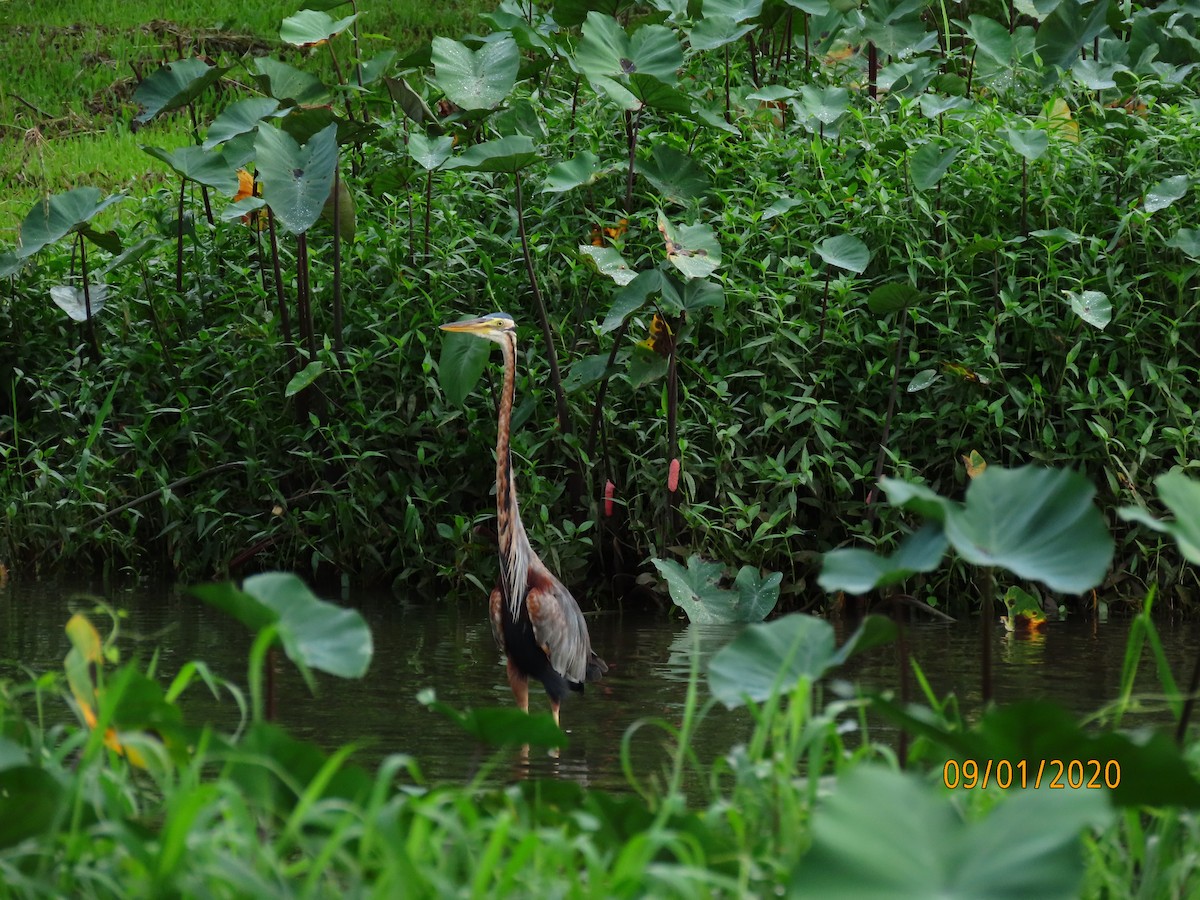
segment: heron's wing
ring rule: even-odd
[[[592,655],[589,635],[584,617],[572,595],[562,584],[536,557],[530,566],[528,576],[529,589],[526,602],[535,639],[547,656],[552,667],[571,682],[582,683],[586,680],[589,659]]]
[[[491,627],[494,639],[501,651],[505,651],[505,645],[503,633],[502,612],[503,596],[501,588],[498,584],[490,594],[489,602]]]

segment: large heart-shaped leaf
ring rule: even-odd
[[[492,109],[504,101],[516,83],[520,60],[519,48],[511,37],[484,44],[475,52],[460,42],[436,36],[432,42],[432,59],[437,83],[450,101],[461,108],[468,111]]]
[[[44,768],[25,764],[4,766],[0,771],[0,849],[7,848],[39,834],[51,826],[60,815],[60,805],[64,791],[58,780]],[[14,748],[18,746],[1,737],[0,744]]]
[[[492,344],[473,335],[449,332],[444,335],[439,363],[439,382],[449,402],[460,407],[470,392],[479,381],[486,366]]]
[[[270,97],[297,105],[312,104],[325,100],[330,90],[315,76],[267,56],[263,56],[253,59],[253,66],[258,72],[256,79],[259,85]]]
[[[136,88],[133,98],[144,109],[134,120],[145,124],[159,114],[183,107],[190,103],[230,68],[211,66],[202,59],[190,58],[169,63],[147,77]]]
[[[672,223],[660,212],[658,218],[658,229],[665,242],[668,261],[687,278],[704,278],[712,274],[721,265],[721,247],[711,226],[704,224],[683,225],[677,226]]]
[[[299,47],[309,47],[329,40],[349,27],[357,17],[356,13],[336,21],[325,12],[312,9],[303,9],[284,19],[280,28],[280,40]]]
[[[148,154],[165,163],[181,177],[213,188],[226,195],[232,196],[237,193],[239,185],[237,172],[228,163],[220,152],[207,150],[195,145],[186,145],[172,151],[157,147],[143,145],[142,149]]]
[[[1066,292],[1071,308],[1082,320],[1102,331],[1112,319],[1112,307],[1111,302],[1106,294],[1101,291],[1088,290],[1080,292],[1070,291]]]
[[[317,598],[301,579],[290,573],[268,572],[246,578],[240,590],[230,582],[204,585],[191,589],[191,593],[208,603],[232,615],[253,631],[260,631],[271,624],[276,626],[279,641],[288,657],[299,667],[312,685],[309,669],[316,669],[342,678],[360,678],[365,674],[374,653],[371,632],[360,614]]]
[[[937,143],[926,143],[912,154],[910,166],[913,183],[918,190],[926,190],[936,185],[946,173],[961,151],[961,147],[942,148]]]
[[[561,193],[592,184],[607,170],[596,155],[588,151],[583,151],[570,159],[555,164],[547,173],[541,189],[545,193]]]
[[[1177,175],[1159,181],[1147,192],[1144,202],[1144,209],[1151,214],[1172,205],[1186,194],[1190,183],[1188,176],[1184,175]]]
[[[708,51],[716,49],[739,40],[756,27],[751,23],[740,23],[726,15],[706,15],[688,33],[688,39],[693,51]]]
[[[667,84],[674,84],[678,81],[677,71],[684,63],[682,49],[673,31],[661,25],[643,25],[630,37],[613,17],[591,11],[583,25],[582,37],[573,60],[574,66],[584,75],[619,79],[638,73],[649,75]]]
[[[847,89],[839,87],[830,87],[818,88],[812,85],[804,85],[801,90],[803,111],[810,117],[827,126],[836,123],[849,109],[850,94]]]
[[[638,275],[616,249],[609,247],[598,247],[590,245],[579,245],[579,252],[591,262],[599,273],[608,277],[621,286],[627,285]]]
[[[233,103],[219,114],[209,127],[207,136],[202,146],[206,151],[235,137],[253,131],[263,119],[276,113],[279,108],[279,103],[276,99],[266,97],[262,98],[250,98]]]
[[[468,171],[513,173],[538,160],[539,155],[532,139],[523,135],[515,135],[484,142],[474,145],[457,157],[450,160],[443,165],[447,169],[463,169]]]
[[[635,164],[635,171],[648,180],[666,201],[683,205],[702,197],[711,189],[711,183],[706,173],[687,155],[664,144],[657,144],[652,148],[650,159],[638,159]]]
[[[827,264],[858,274],[862,273],[870,263],[871,254],[865,243],[858,238],[851,235],[839,235],[822,240],[814,249]]]
[[[1159,497],[1176,518],[1175,522],[1167,522],[1154,518],[1144,509],[1136,507],[1123,507],[1118,510],[1118,514],[1123,520],[1140,522],[1156,531],[1170,535],[1176,542],[1184,558],[1195,565],[1200,565],[1200,483],[1177,470],[1163,474],[1154,480]]]
[[[884,557],[863,549],[847,548],[828,551],[823,556],[822,569],[818,579],[819,586],[826,591],[845,591],[852,594],[862,594],[875,589],[904,581],[914,573],[935,571],[945,554],[948,542],[941,527],[931,522],[912,535],[905,537],[891,555]]]
[[[263,187],[263,197],[276,217],[290,233],[305,233],[320,217],[333,184],[337,157],[336,122],[316,134],[302,148],[288,133],[276,128],[259,128],[255,142],[259,179]]]
[[[89,306],[93,317],[103,310],[107,297],[107,286],[101,283],[91,283],[86,298],[83,289],[64,285],[50,287],[51,300],[75,322],[87,322]]]
[[[791,887],[793,895],[815,898],[853,897],[868,900],[898,897],[995,898],[1003,897],[1074,898],[1080,896],[1084,871],[1082,833],[1089,827],[1103,827],[1113,816],[1103,792],[1083,790],[1012,790],[980,819],[964,823],[960,803],[918,777],[862,764],[839,778],[831,795],[821,802],[812,819],[812,848],[797,866]]]
[[[1010,145],[1023,157],[1029,161],[1033,161],[1041,157],[1049,147],[1049,137],[1045,130],[1041,129],[1018,130],[1010,128],[1003,132]]]
[[[673,561],[657,559],[652,560],[667,584],[674,603],[684,610],[691,622],[699,624],[725,624],[743,622],[760,622],[772,611],[778,599],[782,573],[773,573],[764,578],[753,567],[745,566],[739,572],[735,580],[736,591],[724,589],[719,586],[725,568],[719,563],[707,562],[696,556],[688,558],[686,570]]]
[[[761,703],[780,692],[788,693],[803,679],[813,682],[819,679],[831,668],[841,664],[857,653],[893,640],[896,632],[895,624],[880,616],[868,616],[840,649],[836,647],[833,627],[827,622],[809,615],[796,613],[769,622],[749,625],[729,644],[713,656],[708,669],[708,680],[713,697],[730,709],[752,702]]]
[[[408,150],[413,159],[424,169],[428,171],[437,170],[449,160],[453,147],[453,139],[447,135],[431,139],[416,130],[409,134],[408,145]]]
[[[945,518],[945,534],[961,558],[976,565],[999,566],[1023,578],[1041,581],[1053,590],[1078,594],[1097,586],[1106,575],[1114,550],[1114,542],[1092,500],[1096,490],[1084,476],[1074,471],[1027,466],[1012,470],[991,465],[969,485],[964,504],[950,507]]]
[[[25,258],[74,231],[85,229],[88,221],[110,205],[124,199],[124,195],[114,194],[102,200],[100,190],[93,187],[81,187],[51,196],[35,204],[20,226],[20,246],[16,253],[18,259]]]

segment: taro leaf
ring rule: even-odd
[[[284,19],[280,28],[280,39],[286,43],[301,47],[309,47],[329,40],[349,27],[357,17],[356,13],[336,21],[325,12],[308,9],[303,9]]]
[[[14,251],[8,251],[0,254],[0,277],[8,277],[19,272],[24,265],[24,260]]]
[[[695,25],[688,33],[688,41],[694,51],[710,51],[738,41],[756,27],[753,23],[739,23],[729,16],[705,14],[704,18]]]
[[[708,669],[708,681],[713,697],[731,710],[748,702],[762,703],[778,692],[790,692],[802,678],[815,682],[831,668],[842,663],[858,652],[891,640],[895,632],[895,626],[875,616],[868,616],[840,650],[836,648],[833,627],[826,621],[804,614],[795,613],[769,622],[748,625],[736,638],[712,657]]]
[[[650,159],[638,159],[635,164],[635,171],[648,180],[665,200],[683,205],[702,197],[709,191],[711,184],[705,172],[688,156],[669,146],[658,144],[653,147]]]
[[[207,137],[202,146],[205,150],[209,150],[222,143],[240,135],[252,132],[262,120],[276,113],[279,108],[279,101],[269,97],[241,100],[230,105],[213,121],[208,130]]]
[[[265,206],[266,202],[260,197],[246,197],[239,201],[234,202],[226,206],[219,217],[224,221],[232,221],[242,219]]]
[[[583,151],[570,159],[556,164],[548,171],[541,190],[546,193],[561,193],[592,184],[606,171],[597,156],[589,151]]]
[[[658,353],[641,343],[637,343],[631,350],[625,375],[631,388],[635,390],[666,375],[668,370],[668,358]]]
[[[144,109],[134,120],[139,123],[147,123],[156,116],[188,105],[206,89],[228,71],[230,67],[213,67],[197,57],[170,62],[140,82],[132,98]]]
[[[703,278],[712,274],[721,265],[721,249],[712,226],[704,224],[674,226],[660,211],[658,218],[658,229],[665,241],[668,261],[687,278]]]
[[[472,146],[459,156],[448,161],[444,167],[448,169],[463,169],[469,171],[514,173],[540,158],[534,143],[528,136],[516,135],[483,142]]]
[[[802,11],[810,15],[817,16],[826,16],[830,13],[832,8],[829,0],[782,0],[786,5]]]
[[[53,195],[42,201],[37,202],[27,215],[20,227],[20,246],[16,252],[17,259],[25,258],[74,231],[85,230],[86,223],[98,213],[114,203],[125,198],[118,193],[102,200],[100,190],[93,187],[82,187]]]
[[[797,92],[793,89],[782,85],[767,85],[744,96],[746,100],[754,100],[762,102],[773,102],[790,98],[795,96]]]
[[[609,247],[597,247],[589,245],[579,245],[579,252],[589,259],[599,273],[610,278],[620,286],[624,286],[633,281],[637,273],[631,269],[626,261],[616,249]]]
[[[1036,51],[1042,62],[1045,75],[1048,81],[1052,79],[1055,68],[1069,70],[1084,47],[1090,47],[1092,43],[1107,27],[1107,17],[1114,4],[1109,0],[1099,0],[1089,5],[1072,2],[1061,3],[1041,24],[1037,30]]]
[[[562,380],[564,391],[572,393],[590,386],[598,382],[610,373],[608,367],[608,353],[582,357],[572,364],[568,373]]]
[[[327,97],[329,90],[317,77],[313,75],[266,56],[254,58],[253,65],[258,73],[256,80],[263,91],[270,96],[278,100],[300,105],[315,103]]]
[[[220,152],[208,150],[196,145],[186,145],[173,151],[157,147],[142,145],[143,151],[168,165],[181,178],[211,187],[224,195],[231,196],[237,193],[239,185],[237,172],[228,163]]]
[[[794,208],[803,205],[803,201],[789,197],[783,197],[776,200],[765,209],[762,217],[765,222],[785,213]]]
[[[43,768],[27,765],[10,765],[0,770],[0,849],[13,846],[28,838],[41,834],[58,818],[63,797],[63,787],[56,778]],[[0,743],[15,746],[5,739],[0,739]]]
[[[1102,64],[1094,59],[1077,59],[1071,68],[1072,77],[1086,89],[1097,91],[1110,89],[1116,87],[1117,83],[1113,77],[1118,71],[1127,72],[1129,67],[1119,64]]]
[[[623,78],[638,73],[651,76],[671,86],[677,82],[677,70],[683,66],[684,60],[681,47],[673,31],[661,25],[643,25],[630,37],[614,18],[594,11],[588,13],[573,62],[578,71],[589,77]]]
[[[441,37],[432,38],[432,59],[437,83],[450,101],[464,110],[470,111],[491,109],[499,105],[508,96],[516,82],[520,61],[520,51],[514,40],[507,36],[500,40],[482,45],[476,52],[459,42]]]
[[[1070,105],[1063,98],[1055,98],[1045,103],[1038,119],[1039,127],[1043,127],[1050,134],[1069,143],[1079,143],[1079,125],[1073,118]]]
[[[444,335],[439,364],[439,381],[448,401],[455,406],[462,406],[467,396],[480,379],[487,363],[491,344],[469,334],[448,332]]]
[[[775,571],[764,578],[756,567],[746,565],[740,569],[735,579],[735,587],[739,595],[738,610],[744,621],[761,622],[773,611],[778,601],[783,574]]]
[[[1200,261],[1200,229],[1181,228],[1166,242],[1167,246],[1178,249],[1191,258]]]
[[[704,279],[691,279],[684,284],[679,303],[679,311],[689,313],[708,308],[724,309],[725,303],[724,289],[720,284]],[[664,300],[669,299],[664,290]]]
[[[609,333],[618,329],[625,320],[645,304],[650,295],[663,289],[663,274],[657,269],[639,272],[634,279],[614,295],[612,305],[601,326],[601,333]]]
[[[1035,161],[1045,153],[1049,144],[1049,136],[1043,129],[1019,130],[1009,128],[1004,130],[1004,134],[1010,145],[1025,159],[1029,161]]]
[[[1112,319],[1112,304],[1105,293],[1093,290],[1087,290],[1081,292],[1067,291],[1066,294],[1072,309],[1083,321],[1102,331]]]
[[[974,105],[970,99],[960,96],[951,96],[943,97],[932,94],[922,94],[920,98],[921,113],[927,118],[933,119],[950,112],[964,111],[970,109]]]
[[[804,85],[801,90],[803,107],[808,116],[816,119],[824,125],[831,125],[835,123],[845,114],[849,107],[849,92],[846,88],[835,87],[817,88],[811,85]]]
[[[1149,214],[1171,206],[1185,195],[1189,186],[1189,178],[1185,175],[1178,175],[1163,180],[1159,182],[1147,192],[1144,202],[1144,208]]]
[[[867,297],[867,304],[872,313],[881,316],[907,308],[916,304],[923,298],[923,294],[912,284],[896,282],[882,285],[872,290]]]
[[[661,112],[688,115],[692,113],[694,102],[691,97],[654,76],[642,73],[633,73],[628,80],[628,92],[643,105]]]
[[[289,231],[299,234],[307,231],[319,218],[333,185],[337,155],[336,124],[331,124],[315,135],[302,148],[284,131],[274,128],[259,128],[256,141],[259,180],[263,187],[263,197],[275,216]]]
[[[902,582],[915,573],[934,571],[940,564],[947,548],[947,541],[941,526],[927,522],[921,529],[905,538],[890,556],[883,557],[866,550],[849,548],[833,550],[823,554],[822,570],[818,578],[818,585],[825,591],[844,591],[855,595]]]
[[[416,130],[409,134],[408,145],[408,152],[417,163],[427,171],[433,171],[444,165],[449,159],[452,153],[453,139],[447,135],[431,139]]]
[[[1081,836],[1090,827],[1103,827],[1113,816],[1103,792],[1083,790],[1013,790],[977,820],[965,823],[957,800],[913,775],[899,773],[873,765],[860,765],[838,779],[831,795],[819,804],[812,821],[812,848],[795,868],[791,893],[813,898],[853,897],[868,900],[896,897],[1032,897],[1067,900],[1080,896],[1085,868]]]
[[[763,0],[703,0],[702,7],[703,16],[707,18],[713,16],[724,16],[738,22],[742,22],[757,18],[763,13]]]
[[[433,689],[425,689],[418,694],[418,702],[448,719],[474,738],[490,746],[503,747],[513,747],[528,745],[551,748],[567,746],[568,741],[566,734],[556,725],[552,716],[547,713],[532,715],[524,711],[510,707],[460,711],[437,699]]]
[[[656,559],[652,560],[667,584],[674,603],[683,609],[691,622],[699,624],[726,624],[742,622],[761,622],[777,603],[782,574],[774,573],[763,579],[754,567],[746,566],[739,571],[735,581],[736,591],[718,587],[725,567],[719,563],[707,562],[695,555],[688,559],[686,570],[673,561]]]
[[[957,506],[956,502],[942,497],[925,486],[883,476],[880,480],[880,486],[887,495],[889,504],[917,514],[924,518],[940,524],[944,522],[949,512]]]
[[[257,632],[271,625],[276,626],[278,639],[288,657],[298,666],[311,688],[314,684],[309,669],[316,669],[343,678],[361,678],[368,668],[373,652],[371,632],[360,614],[317,598],[300,578],[290,573],[268,572],[246,578],[240,590],[230,582],[197,586],[190,591],[193,595],[233,616],[251,630]]]
[[[395,50],[385,50],[362,62],[361,73],[363,86],[370,85],[378,81],[391,66],[398,55]]]
[[[393,78],[389,77],[384,79],[389,93],[409,118],[417,124],[427,128],[430,132],[439,135],[444,131],[436,116],[421,96],[404,78]]]
[[[91,313],[93,317],[103,310],[107,297],[107,286],[100,283],[92,283],[89,288],[89,296],[85,298],[82,288],[62,285],[50,287],[51,300],[75,322],[82,322],[87,321],[87,308],[90,302]]]
[[[505,134],[525,135],[537,141],[545,140],[550,136],[538,107],[527,96],[513,100],[508,106],[493,117],[491,124],[496,133]]]
[[[971,564],[1002,567],[1022,578],[1036,580],[1059,592],[1079,594],[1096,586],[1104,579],[1114,553],[1114,542],[1092,500],[1096,490],[1086,477],[1074,471],[1026,466],[1014,470],[990,466],[969,484],[964,504],[949,506],[945,518],[945,535],[959,555]]]
[[[1136,507],[1121,507],[1117,513],[1123,520],[1139,522],[1156,531],[1170,535],[1175,540],[1183,557],[1194,565],[1200,565],[1200,482],[1187,477],[1182,471],[1176,470],[1159,476],[1154,480],[1159,497],[1176,518],[1175,522],[1165,522],[1152,516],[1144,509]]]
[[[290,398],[304,390],[316,381],[325,370],[325,364],[319,360],[313,360],[291,378],[285,389],[285,398]]]
[[[815,250],[827,264],[858,274],[862,273],[869,264],[871,256],[869,249],[860,239],[850,235],[838,235],[824,240],[815,246]]]
[[[916,393],[926,389],[941,379],[939,373],[934,369],[926,369],[917,373],[907,385],[906,390],[909,393]]]
[[[961,147],[942,148],[934,143],[928,143],[923,145],[912,154],[910,165],[913,183],[918,190],[926,190],[936,185],[946,173],[962,149]]]

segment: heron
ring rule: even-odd
[[[582,692],[585,683],[599,680],[609,667],[593,652],[586,621],[573,595],[541,560],[530,544],[519,513],[517,494],[513,481],[510,442],[516,371],[516,327],[511,315],[496,313],[440,326],[445,331],[469,334],[500,344],[503,353],[504,377],[499,406],[496,452],[496,489],[500,575],[489,599],[490,619],[494,638],[505,656],[508,680],[518,707],[528,713],[528,680],[539,679],[548,693],[555,723],[560,726],[560,707],[569,690]]]

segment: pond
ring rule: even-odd
[[[361,610],[374,634],[375,656],[367,676],[358,682],[320,677],[315,698],[286,658],[279,663],[276,681],[278,716],[291,733],[331,749],[351,741],[362,749],[355,758],[369,767],[391,752],[413,755],[426,778],[461,780],[472,776],[489,755],[451,723],[418,703],[417,694],[428,687],[455,709],[512,704],[503,663],[491,635],[484,596],[404,598],[386,592],[352,591],[343,601]],[[699,627],[660,616],[600,613],[588,617],[594,645],[611,667],[606,679],[563,703],[563,724],[571,740],[556,760],[535,750],[513,775],[559,775],[595,786],[628,789],[622,769],[622,736],[641,719],[678,725],[694,658],[700,664],[737,634],[738,627]],[[161,673],[169,679],[187,660],[204,660],[216,674],[244,687],[250,637],[240,625],[172,586],[145,581],[116,588],[64,580],[14,581],[0,591],[0,677],[59,670],[69,646],[63,628],[72,611],[91,606],[81,595],[101,597],[128,614],[122,622],[122,651],[148,659],[157,648]],[[1055,625],[1033,639],[1008,635],[998,624],[994,632],[995,696],[1000,702],[1036,696],[1051,699],[1078,714],[1092,713],[1117,695],[1129,623],[1098,624],[1084,617]],[[978,622],[913,626],[909,631],[912,652],[939,696],[953,691],[968,714],[979,707]],[[713,759],[750,734],[750,715],[717,707],[701,724],[692,745],[702,759]],[[239,721],[238,707],[227,695],[218,702],[197,682],[184,696],[185,721],[232,730]],[[836,673],[866,685],[889,688],[898,682],[894,647],[871,650]],[[629,744],[634,768],[642,778],[662,772],[665,731],[651,724],[637,728]],[[1163,628],[1162,639],[1177,681],[1190,673],[1195,644],[1189,627]],[[1150,696],[1161,693],[1148,655],[1136,688]],[[1127,717],[1126,725],[1167,720],[1159,702],[1138,718]],[[531,689],[531,711],[549,711],[544,693]]]

